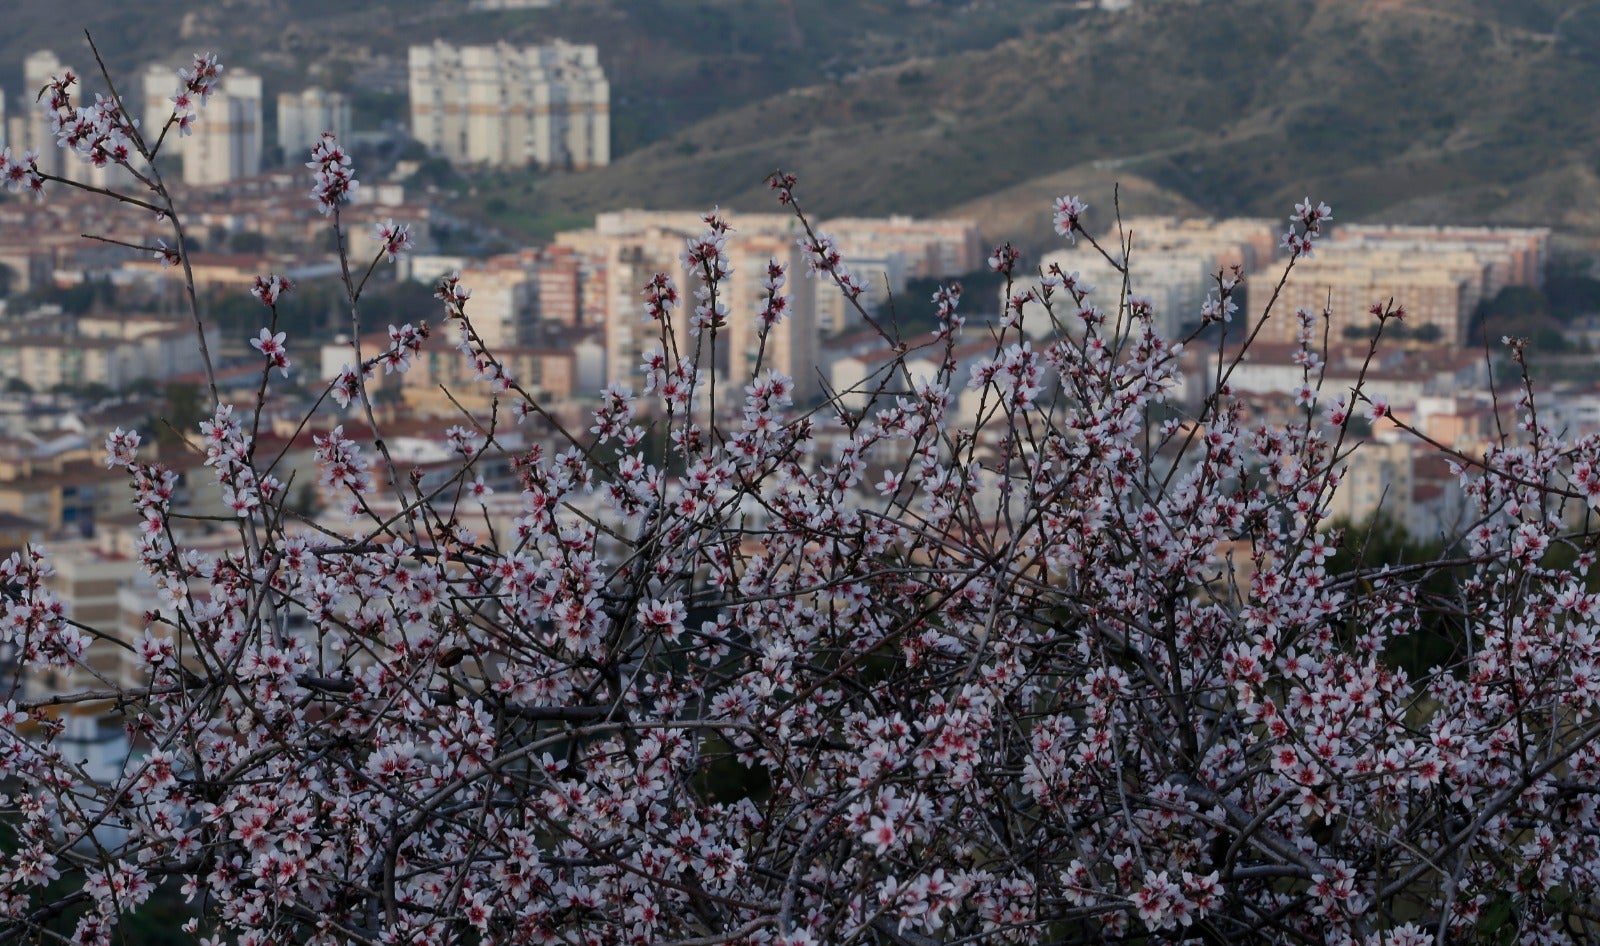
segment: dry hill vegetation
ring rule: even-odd
[[[991,49],[881,68],[837,82],[815,85],[714,117],[624,159],[602,174],[551,180],[537,193],[553,206],[583,206],[606,194],[623,202],[659,203],[665,194],[682,203],[757,201],[758,170],[780,162],[817,182],[809,190],[825,210],[940,212],[960,201],[981,212],[987,195],[1000,191],[1036,202],[1062,190],[1062,169],[1076,168],[1108,197],[1107,178],[1120,179],[1155,209],[1195,207],[1216,213],[1270,213],[1303,190],[1338,198],[1350,217],[1549,224],[1586,229],[1600,228],[1600,117],[1587,90],[1600,89],[1600,8],[1558,21],[1554,5],[1402,0],[1386,2],[1240,0],[1233,3],[1164,3],[1010,40]]]

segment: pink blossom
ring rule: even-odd
[[[251,346],[261,353],[267,361],[269,368],[278,368],[283,376],[287,377],[290,363],[284,343],[286,335],[282,332],[272,333],[270,329],[262,327],[258,338],[251,340]]]
[[[391,220],[387,220],[383,223],[376,225],[376,235],[387,261],[392,263],[401,258],[414,247],[409,225],[403,224],[397,225]]]
[[[1081,229],[1080,218],[1088,208],[1088,204],[1075,196],[1064,196],[1056,199],[1054,206],[1054,226],[1057,233],[1075,242],[1077,232]]]
[[[318,206],[320,212],[326,215],[333,213],[340,205],[348,200],[358,187],[349,156],[338,144],[332,133],[324,133],[312,150],[311,159],[305,166],[315,171],[315,185],[311,196]],[[397,233],[390,233],[389,239],[405,235],[403,229]],[[386,253],[389,245],[386,239]]]
[[[257,276],[250,293],[268,307],[275,306],[283,294],[294,289],[295,285],[286,277],[276,274],[265,277]]]

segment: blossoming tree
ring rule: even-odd
[[[1327,511],[1349,451],[1351,416],[1385,410],[1366,390],[1321,391],[1321,313],[1267,314],[1301,320],[1302,420],[1288,427],[1249,425],[1221,354],[1195,378],[1207,394],[1189,415],[1171,405],[1182,345],[1156,333],[1148,303],[1055,269],[1009,299],[998,325],[964,326],[959,285],[936,294],[937,331],[914,339],[859,309],[895,357],[850,393],[795,405],[791,379],[765,367],[720,390],[709,366],[727,320],[755,319],[763,334],[787,315],[785,267],[769,266],[761,312],[728,311],[727,221],[713,212],[684,252],[693,287],[659,276],[642,288],[640,315],[660,333],[633,389],[604,391],[588,430],[564,430],[473,330],[469,286],[444,279],[439,327],[391,327],[388,349],[361,351],[365,278],[410,245],[404,225],[384,224],[374,260],[341,258],[355,348],[318,410],[355,412],[369,438],[335,427],[315,440],[323,486],[342,497],[343,526],[289,514],[272,459],[255,450],[263,403],[222,403],[191,437],[236,514],[231,548],[216,555],[183,548],[172,470],[142,458],[136,433],[112,433],[106,462],[125,471],[143,522],[137,555],[163,596],[136,648],[145,686],[14,697],[0,713],[6,842],[0,855],[0,939],[105,943],[163,880],[182,884],[200,942],[353,944],[550,943],[1423,943],[1594,941],[1600,864],[1600,665],[1592,535],[1571,528],[1600,497],[1600,440],[1567,441],[1539,421],[1530,384],[1520,395],[1521,429],[1484,457],[1453,455],[1477,519],[1454,560],[1332,574]],[[163,217],[173,239],[145,249],[186,269],[190,242],[153,157],[193,123],[222,67],[204,56],[183,72],[166,127],[139,129],[115,93],[82,106],[65,75],[43,97],[63,146],[94,163],[123,165],[139,186],[111,196]],[[445,338],[496,397],[494,411],[450,432],[460,470],[442,486],[408,477],[387,452],[366,385]],[[49,557],[35,548],[4,562],[4,640],[24,672],[78,665],[105,633],[75,624],[47,588]],[[141,748],[111,784],[96,783],[63,752],[51,706],[107,702]],[[514,454],[521,508],[508,531],[486,523],[481,458],[506,454],[505,428],[537,415],[558,442]],[[340,206],[357,185],[348,154],[326,137],[311,156],[315,200],[346,247]],[[799,208],[794,177],[777,173],[772,186],[803,227],[812,273],[854,300],[863,287]],[[1391,646],[1429,620],[1447,624],[1457,645],[1450,662],[1414,675],[1396,665]],[[261,380],[292,370],[293,342],[273,325],[286,279],[262,275]],[[1202,316],[1212,335],[1260,330],[1234,321],[1243,272],[1220,273]],[[1312,254],[1330,210],[1310,199],[1296,206],[1283,246],[1292,261]],[[7,150],[0,171],[15,191],[71,185]],[[1057,232],[1099,246],[1080,200],[1056,203]],[[993,355],[963,377],[951,352],[971,336],[993,340]],[[1447,567],[1460,577],[1449,600],[1420,592],[1422,578]],[[976,391],[976,419],[958,421],[951,399]],[[931,377],[906,369],[912,351],[941,364]],[[1376,308],[1373,343],[1404,311]],[[990,264],[1010,277],[1019,256],[1002,246]]]

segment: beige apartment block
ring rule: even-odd
[[[161,154],[177,153],[179,133],[174,129],[168,130],[165,139],[162,135],[174,110],[173,98],[177,93],[179,85],[176,68],[160,63],[152,63],[146,66],[140,77],[142,98],[141,131],[149,146],[154,147],[158,139],[162,140]]]
[[[119,471],[106,470],[104,464],[85,450],[69,452],[43,458],[25,458],[0,461],[0,511],[34,520],[46,536],[90,531],[98,517],[114,508],[127,509],[126,477]]]
[[[796,403],[803,403],[818,391],[819,331],[816,319],[817,299],[824,294],[838,294],[837,289],[816,278],[807,278],[805,251],[786,233],[752,233],[730,244],[734,271],[722,289],[729,310],[728,325],[718,341],[717,369],[740,386],[758,370],[773,369],[794,378]],[[789,312],[762,340],[760,318],[768,292],[762,286],[769,261],[774,260],[787,265],[789,277],[783,291],[789,297]]]
[[[1490,299],[1506,286],[1542,286],[1545,267],[1548,260],[1551,231],[1547,228],[1439,227],[1375,225],[1342,225],[1336,231],[1337,245],[1382,249],[1409,254],[1468,253],[1486,268],[1484,294]]]
[[[1358,243],[1333,240],[1319,248],[1316,258],[1325,263],[1348,262],[1350,266],[1397,273],[1444,273],[1461,283],[1465,290],[1462,303],[1469,313],[1483,300],[1491,297],[1489,265],[1477,254],[1461,250],[1436,247],[1426,251],[1411,251],[1380,245],[1369,246]]]
[[[424,350],[403,376],[392,376],[379,382],[385,384],[398,382],[409,417],[459,417],[461,410],[484,414],[491,410],[497,394],[476,375],[467,359],[458,351],[435,347]],[[595,395],[596,391],[577,391],[577,356],[574,348],[553,349],[518,346],[491,349],[494,355],[518,386],[545,405],[567,401],[577,394]]]
[[[118,391],[139,378],[160,381],[203,369],[203,360],[193,341],[193,328],[169,325],[133,336],[92,335],[80,324],[75,331],[17,337],[0,346],[0,379],[21,381],[34,391],[47,391],[58,386],[100,385]]]
[[[221,184],[258,175],[261,169],[262,137],[262,83],[259,77],[236,70],[226,75],[195,126],[195,133],[182,144],[184,182],[192,185]]]
[[[473,264],[461,270],[462,283],[471,289],[472,295],[467,311],[473,328],[491,351],[519,344],[532,322],[534,295],[537,285],[529,269],[522,266],[515,255],[490,258]]]
[[[858,257],[897,254],[903,258],[907,278],[954,278],[982,269],[988,254],[976,222],[969,219],[922,219],[897,215],[884,218],[832,218],[824,221],[818,226],[834,238],[847,263],[853,264]]]
[[[1261,337],[1264,341],[1292,341],[1297,331],[1294,308],[1302,307],[1319,314],[1328,307],[1332,335],[1342,337],[1346,329],[1365,332],[1374,326],[1369,307],[1393,302],[1406,308],[1408,328],[1437,325],[1440,345],[1461,344],[1476,307],[1509,285],[1541,286],[1549,251],[1549,229],[1342,225],[1309,258],[1298,260]],[[1260,317],[1287,263],[1281,261],[1254,276],[1249,306],[1252,323]]]
[[[107,551],[105,543],[91,539],[74,542],[59,542],[50,546],[55,573],[49,580],[50,587],[66,605],[72,620],[110,635],[111,640],[97,640],[90,645],[85,655],[84,666],[43,672],[31,685],[40,685],[37,692],[50,693],[101,688],[109,684],[116,686],[135,686],[144,682],[137,657],[128,645],[134,643],[134,628],[124,625],[120,600],[122,587],[133,581],[140,567],[136,558]]]
[[[873,254],[866,252],[840,250],[851,275],[865,290],[853,302],[837,289],[830,277],[816,291],[816,316],[820,332],[829,337],[865,325],[856,308],[857,303],[868,312],[884,312],[891,304],[897,313],[932,311],[932,304],[927,297],[911,299],[903,294],[908,280],[907,263],[902,254],[895,252]]]
[[[585,317],[585,291],[594,291],[598,283],[583,274],[598,263],[590,254],[577,252],[570,246],[551,245],[524,249],[479,260],[443,260],[424,257],[413,260],[412,277],[431,282],[435,269],[441,274],[458,271],[462,284],[473,291],[466,311],[474,329],[491,351],[512,346],[535,346],[547,339],[549,329],[571,329],[601,321]]]
[[[1362,523],[1381,513],[1392,518],[1403,518],[1412,500],[1413,478],[1413,444],[1397,439],[1391,442],[1369,441],[1361,443],[1347,458],[1342,481],[1330,500],[1327,512],[1329,521],[1341,520],[1351,523]]]
[[[1427,256],[1400,260],[1388,252],[1345,251],[1324,253],[1319,249],[1317,256],[1297,261],[1272,308],[1272,314],[1257,339],[1262,342],[1294,343],[1299,331],[1297,307],[1320,315],[1326,307],[1329,313],[1328,335],[1335,342],[1345,341],[1347,328],[1359,331],[1375,329],[1376,321],[1369,311],[1373,305],[1387,305],[1391,300],[1406,309],[1405,325],[1414,332],[1424,326],[1437,327],[1437,344],[1455,346],[1464,341],[1473,310],[1483,293],[1482,270],[1476,269],[1476,278],[1453,265],[1460,261],[1455,256],[1431,262]],[[1281,261],[1256,274],[1249,294],[1248,325],[1253,326],[1261,318],[1289,262]],[[1321,345],[1322,331],[1319,322],[1314,342]]]
[[[1249,270],[1275,257],[1280,237],[1277,223],[1261,218],[1241,218],[1205,219],[1168,216],[1131,217],[1126,228],[1137,252],[1141,244],[1147,248],[1208,247],[1215,253],[1221,266],[1230,266],[1236,263]]]
[[[679,289],[681,305],[674,316],[677,350],[690,359],[698,344],[702,363],[712,365],[725,381],[742,385],[758,365],[793,377],[796,402],[804,402],[818,393],[818,294],[835,290],[806,275],[806,253],[797,240],[795,220],[783,214],[728,214],[732,229],[725,247],[733,272],[719,287],[719,300],[728,310],[728,324],[714,339],[693,340],[686,332],[699,279],[684,268],[686,241],[702,234],[706,228],[698,213],[628,211],[599,215],[593,230],[557,234],[557,243],[597,262],[583,270],[584,298],[599,300],[597,317],[604,330],[605,380],[639,388],[639,368],[644,352],[663,346],[660,328],[646,319],[642,290],[658,272],[670,275]],[[771,259],[788,266],[788,277],[783,293],[789,297],[788,312],[762,342],[759,321],[766,294],[761,285]]]
[[[504,43],[491,46],[454,46],[438,41],[429,46],[412,46],[409,53],[412,136],[432,150],[456,163],[494,167],[542,166],[583,169],[610,163],[609,86],[599,63],[597,47],[559,42],[543,46],[514,47]]]
[[[603,329],[604,375],[606,382],[639,387],[639,366],[643,353],[662,344],[658,326],[647,321],[641,291],[656,273],[669,273],[682,290],[685,285],[683,268],[678,258],[684,247],[684,232],[650,227],[635,233],[602,235],[595,230],[558,234],[557,241],[599,262],[589,269],[589,278],[583,293],[585,298],[595,300],[593,318]]]
[[[684,238],[700,236],[707,229],[702,210],[650,210],[629,209],[596,214],[594,231],[601,236],[629,236],[652,230],[679,232]],[[750,233],[786,233],[797,237],[804,234],[793,215],[780,213],[741,213],[727,209],[722,213],[729,223],[735,236]]]

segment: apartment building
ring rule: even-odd
[[[263,85],[260,77],[241,69],[229,68],[198,113],[190,135],[181,137],[175,129],[168,132],[161,153],[181,155],[183,182],[190,185],[224,184],[260,174],[263,143]],[[151,64],[142,75],[144,109],[142,127],[157,136],[173,113],[172,97],[179,87],[175,69],[163,64]]]
[[[183,158],[183,181],[191,185],[223,184],[260,174],[263,143],[262,81],[260,77],[234,70],[226,75],[195,125],[195,131],[181,146]]]
[[[1261,339],[1292,342],[1297,330],[1294,309],[1301,306],[1313,312],[1330,311],[1330,330],[1334,335],[1359,334],[1372,328],[1369,307],[1394,302],[1407,310],[1406,330],[1413,338],[1444,345],[1462,344],[1476,308],[1508,286],[1541,286],[1549,253],[1549,229],[1343,225],[1308,258],[1297,261]],[[1254,287],[1276,286],[1287,264],[1281,261],[1255,277]],[[1258,291],[1249,294],[1252,321],[1262,314],[1271,293]]]
[[[719,288],[719,299],[728,311],[728,325],[717,334],[714,352],[707,338],[702,356],[725,379],[742,382],[758,364],[793,377],[797,402],[804,402],[819,392],[817,298],[829,288],[806,276],[806,255],[797,240],[795,219],[783,214],[729,214],[732,229],[725,248],[733,271]],[[675,319],[679,352],[694,351],[686,329],[699,277],[686,271],[682,259],[686,241],[705,232],[699,213],[629,211],[597,215],[594,229],[557,234],[556,243],[593,262],[583,270],[585,308],[594,299],[593,317],[603,327],[606,381],[637,386],[642,353],[661,345],[660,328],[645,319],[641,290],[658,272],[671,275],[686,301]],[[771,259],[788,266],[788,313],[762,340],[758,322],[765,295],[762,283]]]
[[[26,149],[36,152],[38,167],[46,174],[63,175],[69,166],[78,164],[77,160],[57,147],[48,114],[40,105],[38,95],[52,79],[69,71],[82,75],[65,63],[51,50],[38,50],[26,56],[23,63],[23,89],[17,97],[18,108],[8,120],[6,141],[15,154]],[[80,86],[74,89],[75,94],[83,91]]]
[[[644,352],[660,345],[659,327],[646,321],[641,291],[657,272],[669,273],[681,285],[685,275],[679,257],[684,246],[685,230],[643,226],[636,232],[602,232],[598,225],[594,229],[557,233],[555,245],[569,249],[577,256],[591,261],[581,281],[585,321],[602,327],[604,375],[605,383],[621,383],[637,387],[639,363]]]
[[[966,219],[928,220],[896,215],[885,218],[836,218],[819,222],[818,229],[833,238],[844,261],[865,291],[858,300],[870,312],[901,294],[910,278],[954,279],[983,268],[987,253],[975,221]],[[824,291],[818,293],[817,321],[824,334],[845,331],[860,321],[841,293]],[[927,306],[927,299],[904,300],[912,306]]]
[[[141,568],[136,557],[109,549],[107,541],[89,538],[68,542],[58,542],[51,545],[53,572],[48,581],[51,590],[66,604],[71,620],[110,634],[113,640],[97,640],[90,644],[84,656],[84,666],[43,670],[33,682],[42,694],[103,687],[107,681],[119,686],[135,686],[143,682],[137,654],[129,646],[137,637],[134,620],[125,622],[121,606],[122,588],[134,581]]]
[[[492,351],[519,344],[530,331],[534,318],[534,293],[537,287],[529,268],[514,253],[474,262],[461,270],[463,283],[472,289],[472,297],[466,313],[484,345]]]
[[[342,138],[352,127],[351,103],[343,94],[313,86],[296,93],[280,93],[277,97],[277,140],[286,160],[293,166],[295,161],[302,161],[323,133],[332,133]]]
[[[164,319],[114,316],[67,318],[47,307],[32,316],[20,315],[0,327],[0,381],[19,380],[35,391],[46,391],[59,385],[98,384],[117,391],[139,378],[161,381],[203,369],[203,361],[194,341],[194,327]]]
[[[437,40],[434,44],[409,48],[409,80],[413,137],[432,150],[456,163],[494,167],[542,166],[583,169],[610,163],[609,85],[599,64],[597,47],[557,42],[542,46],[515,47],[504,43],[491,46],[453,46]]]
[[[1296,308],[1329,313],[1328,333],[1335,339],[1344,339],[1349,334],[1370,333],[1377,323],[1368,310],[1374,305],[1387,305],[1391,300],[1406,309],[1405,331],[1427,342],[1453,346],[1464,342],[1474,309],[1484,294],[1484,270],[1468,255],[1449,255],[1440,259],[1361,249],[1335,249],[1332,241],[1313,256],[1293,262],[1293,271],[1272,305],[1272,314],[1258,338],[1265,342],[1294,343],[1299,330]],[[1273,290],[1283,278],[1290,261],[1282,260],[1256,274],[1248,298],[1249,324],[1253,326],[1266,312]],[[1320,345],[1322,329],[1318,326],[1316,342]]]
[[[4,94],[0,92],[0,142],[11,149],[15,157],[29,150],[36,152],[38,168],[43,172],[99,187],[123,186],[132,180],[122,168],[112,165],[96,168],[79,156],[58,147],[50,116],[45,107],[49,100],[40,101],[39,94],[55,77],[72,71],[80,80],[72,89],[74,105],[94,102],[94,93],[87,91],[89,77],[64,62],[51,50],[39,50],[27,55],[23,62],[23,87],[13,100],[14,108],[8,109]]]
[[[1486,298],[1492,298],[1505,286],[1542,286],[1552,232],[1547,228],[1440,227],[1379,225],[1342,225],[1335,232],[1337,245],[1381,249],[1408,254],[1466,253],[1473,256],[1486,270],[1483,290]]]
[[[458,417],[461,409],[486,414],[491,408],[495,394],[487,383],[476,377],[472,366],[460,352],[436,346],[424,350],[403,376],[377,380],[383,385],[397,383],[409,417]],[[578,393],[594,396],[598,389],[579,392],[577,375],[580,355],[585,343],[575,342],[563,348],[540,348],[528,346],[505,346],[492,349],[493,354],[519,387],[545,404],[565,402]]]
[[[1237,265],[1250,272],[1272,260],[1278,236],[1274,222],[1253,218],[1235,218],[1216,220],[1152,216],[1127,218],[1122,226],[1132,250],[1125,256],[1114,245],[1107,248],[1117,260],[1130,260],[1128,295],[1151,301],[1158,331],[1171,338],[1199,319],[1201,308],[1210,292],[1216,288],[1215,277]],[[1046,270],[1057,265],[1065,273],[1074,273],[1097,291],[1091,301],[1110,314],[1120,305],[1124,277],[1110,259],[1084,241],[1044,257],[1039,266]],[[1036,309],[1031,322],[1036,332],[1052,328]],[[1019,280],[1014,293],[1037,287],[1037,279]],[[1057,308],[1057,318],[1072,314]]]

